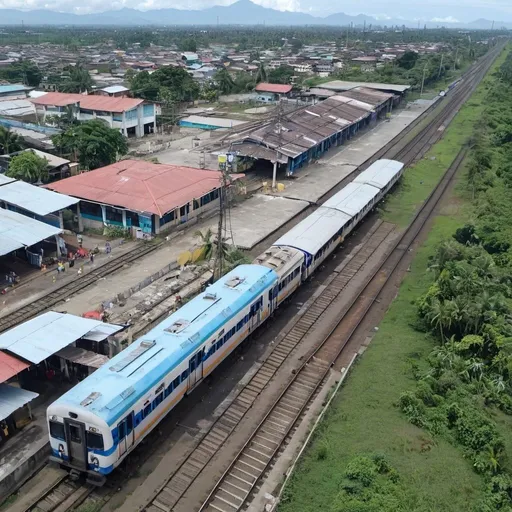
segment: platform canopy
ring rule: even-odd
[[[80,348],[71,346],[67,346],[60,350],[56,355],[64,359],[74,363],[93,368],[99,368],[110,360],[108,356],[100,354]]]
[[[47,312],[13,328],[6,332],[0,334],[0,349],[6,350],[31,362],[37,364],[96,329],[110,327],[112,332],[117,332],[124,327],[111,324],[105,324],[100,320],[88,319],[65,313]]]
[[[16,212],[0,208],[0,256],[7,254],[18,249],[31,246],[53,236],[60,234],[63,230],[50,225],[36,220]],[[0,186],[0,190],[4,187]]]
[[[2,383],[0,385],[0,421],[6,418],[11,414],[35,398],[39,396],[39,394]]]

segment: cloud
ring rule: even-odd
[[[454,17],[452,16],[447,16],[449,17],[440,18],[436,17],[431,19],[430,21],[432,22],[441,23],[459,23],[460,21]]]

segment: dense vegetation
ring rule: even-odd
[[[314,439],[285,490],[279,511],[378,512],[487,512],[512,510],[511,460],[512,436],[510,373],[511,367],[511,296],[512,189],[507,179],[512,141],[505,133],[512,120],[511,57],[500,57],[491,76],[487,77],[426,157],[407,171],[397,191],[386,202],[382,216],[391,222],[409,219],[462,147],[469,142],[470,151],[465,172],[435,221],[427,240],[420,247],[397,296],[379,326],[371,344],[350,375],[318,429]]]
[[[452,239],[441,244],[431,262],[430,268],[435,274],[435,280],[418,304],[420,322],[438,339],[439,345],[429,354],[427,371],[417,370],[417,389],[401,394],[399,406],[412,423],[448,440],[462,449],[476,471],[484,476],[487,484],[487,496],[476,506],[478,511],[512,510],[512,473],[505,456],[505,439],[499,434],[494,417],[496,409],[512,416],[512,261],[510,249],[512,244],[512,119],[512,55],[509,53],[487,95],[488,106],[472,150],[468,166],[467,183],[475,202],[473,221],[455,231]]]

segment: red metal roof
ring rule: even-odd
[[[130,110],[141,104],[144,100],[140,99],[121,97],[113,97],[97,95],[87,95],[73,94],[53,92],[49,92],[43,96],[30,100],[35,104],[41,105],[64,106],[76,103],[80,103],[81,108],[93,110],[113,112],[121,112]]]
[[[46,185],[47,188],[85,200],[125,208],[133,211],[148,212],[161,216],[202,196],[219,187],[221,176],[221,172],[173,165],[157,164],[144,161],[130,160],[125,160],[102,168],[87,172]],[[240,178],[243,174],[231,175],[232,180]]]
[[[289,93],[292,89],[292,85],[282,84],[260,83],[256,86],[255,90],[259,92],[268,92],[280,94],[285,94]]]
[[[0,383],[6,381],[30,366],[30,364],[24,362],[4,352],[0,351]]]

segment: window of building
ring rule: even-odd
[[[125,112],[125,119],[128,120],[132,120],[137,119],[137,110],[136,108]]]

